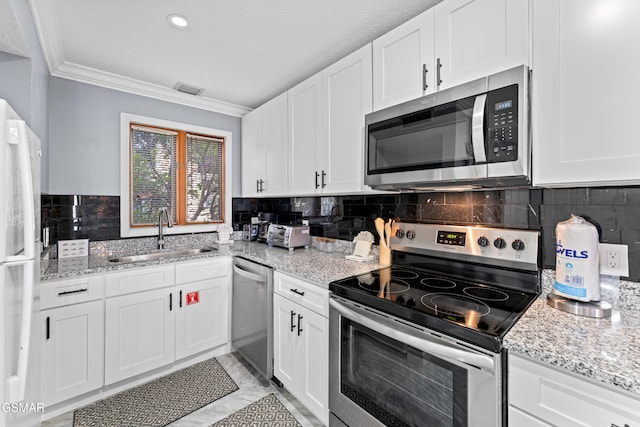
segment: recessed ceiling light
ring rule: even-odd
[[[175,14],[171,14],[173,15],[169,15],[167,19],[168,19],[169,23],[178,28],[185,28],[188,26],[188,22],[185,17]]]

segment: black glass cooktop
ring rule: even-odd
[[[537,294],[496,285],[489,280],[468,279],[462,274],[458,276],[403,266],[393,266],[368,273],[343,279],[330,284],[330,290],[336,295],[371,307],[417,324],[461,339],[494,351],[501,351],[502,338],[520,316],[537,296]],[[485,273],[484,277],[493,278]]]

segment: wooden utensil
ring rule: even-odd
[[[385,225],[384,230],[385,228],[385,238],[386,246],[390,248],[391,227],[392,220],[390,219]]]
[[[375,219],[374,223],[380,239],[380,246],[388,247],[387,243],[385,239],[385,234],[384,232],[385,224],[383,219],[379,217]]]

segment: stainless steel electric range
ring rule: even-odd
[[[502,338],[540,293],[539,231],[427,224],[395,223],[392,232],[391,247],[393,251],[393,265],[373,272],[330,283],[330,398],[331,425],[366,426],[379,425],[408,426],[506,426],[506,364]]]

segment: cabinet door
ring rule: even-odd
[[[508,386],[510,406],[552,425],[561,426],[631,426],[640,425],[640,400],[631,393],[623,393],[591,380],[584,379],[577,375],[567,373],[521,357],[514,354],[508,358],[509,382]],[[510,425],[520,425],[511,422]],[[531,423],[523,425],[537,425]]]
[[[110,384],[124,379],[165,365],[174,361],[175,329],[174,312],[178,303],[177,298],[172,289],[160,289],[106,299],[105,354],[105,384]]]
[[[528,45],[529,37],[528,0],[446,0],[434,6],[435,16],[435,56],[441,65],[439,72],[441,83],[435,85],[440,89],[444,89],[500,71],[528,63]]]
[[[377,110],[419,97],[435,90],[434,34],[433,29],[433,9],[429,9],[421,14],[377,39],[373,41],[373,109]]]
[[[298,340],[298,359],[301,391],[298,395],[299,400],[326,425],[328,425],[328,354],[329,350],[328,319],[304,308],[300,308],[301,314],[295,319],[299,324],[300,333],[296,332]]]
[[[265,117],[264,110],[259,107],[242,117],[242,142],[241,146],[242,158],[242,193],[243,197],[247,197],[258,196],[260,188],[259,180],[265,180],[265,150],[266,146],[265,135]]]
[[[274,374],[292,394],[308,409],[326,425],[328,424],[328,319],[291,301],[274,293]]]
[[[320,135],[321,109],[321,75],[318,73],[288,91],[289,156],[289,192],[297,195],[312,194],[320,189],[320,172],[317,167],[316,160],[318,156],[316,149],[319,143]]]
[[[274,317],[274,376],[279,379],[288,390],[297,390],[298,386],[297,384],[298,378],[296,374],[297,364],[298,343],[297,336],[295,331],[297,327],[297,316],[300,312],[298,305],[274,293],[273,313]]]
[[[322,71],[323,93],[323,109],[321,146],[322,154],[322,166],[321,171],[325,173],[323,191],[334,193],[343,192],[360,192],[363,188],[364,116],[372,110],[372,64],[371,45],[367,45]]]
[[[509,425],[521,427],[550,427],[551,425],[530,415],[525,412],[518,409],[512,406],[509,406],[508,411],[508,417]]]
[[[594,0],[554,0],[535,3],[533,21],[532,123],[533,129],[533,157],[532,162],[533,184],[543,186],[622,185],[640,183],[640,143],[640,128],[637,124],[640,108],[633,94],[640,93],[640,81],[637,77],[640,56],[628,54],[635,51],[640,32],[637,19],[640,15],[640,1],[606,2]]]
[[[104,300],[90,302],[41,311],[42,333],[42,351],[41,355],[42,377],[42,402],[47,406],[69,399],[99,388],[103,385],[104,351]]]
[[[177,287],[176,292],[178,299],[176,310],[176,345],[175,352],[178,359],[225,344],[229,341],[229,309],[229,277],[219,277],[186,284]]]
[[[265,176],[261,194],[264,196],[274,196],[287,195],[288,185],[288,160],[289,152],[288,148],[287,127],[288,112],[287,101],[287,93],[284,93],[279,96],[266,103],[263,107],[265,118],[264,138],[266,143],[264,156],[265,160]]]

